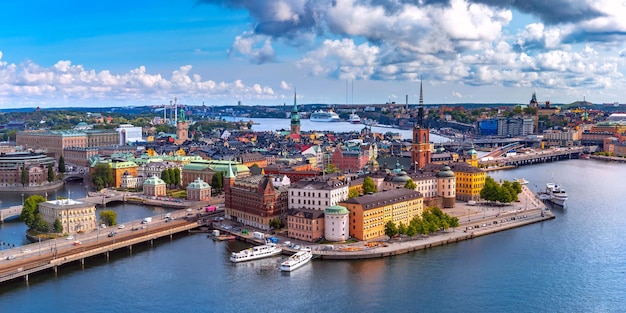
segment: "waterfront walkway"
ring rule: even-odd
[[[291,245],[282,247],[285,254],[292,254],[296,252],[294,245],[306,246],[311,247],[315,256],[322,259],[344,259],[342,260],[376,258],[392,256],[457,242],[552,219],[555,217],[532,191],[522,185],[523,192],[519,195],[519,202],[500,207],[495,207],[479,204],[470,206],[463,202],[455,204],[455,208],[443,210],[449,214],[459,218],[460,227],[439,232],[425,236],[406,237],[395,239],[389,239],[385,236],[377,239],[347,244],[338,243],[324,244],[313,244],[296,240],[280,235],[271,235],[278,237],[281,242],[290,241]],[[238,239],[255,244],[262,244],[262,242],[254,239],[252,235],[253,231],[249,230],[247,235],[227,229],[217,228],[223,231],[236,235]]]

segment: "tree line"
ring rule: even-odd
[[[394,237],[397,235],[406,235],[411,237],[420,234],[425,235],[450,228],[459,227],[459,221],[457,217],[453,217],[446,213],[436,206],[432,208],[426,208],[420,216],[415,216],[406,226],[402,221],[397,225],[392,221],[388,221],[385,225],[385,234],[390,237]]]

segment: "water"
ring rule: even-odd
[[[301,131],[305,132],[316,131],[347,132],[358,132],[364,129],[366,126],[362,124],[352,124],[348,122],[313,122],[308,119],[301,119]],[[259,123],[252,126],[252,130],[260,132],[261,131],[272,131],[280,129],[290,130],[290,119],[264,118],[253,119],[254,123]],[[383,134],[389,132],[402,134],[401,135],[403,139],[412,139],[412,130],[407,130],[392,128],[374,126],[370,128],[374,132]],[[430,135],[430,140],[435,143],[446,142],[450,140],[447,138],[433,134]]]
[[[626,244],[622,238],[626,223],[626,195],[623,188],[626,168],[623,164],[605,163],[589,160],[571,160],[490,173],[495,179],[526,178],[532,189],[541,188],[547,181],[555,181],[563,185],[570,196],[565,209],[554,208],[556,219],[445,246],[389,258],[360,261],[330,261],[316,260],[289,274],[278,271],[279,257],[239,264],[231,264],[228,260],[229,253],[244,248],[246,244],[239,242],[214,242],[202,234],[182,235],[172,241],[158,241],[155,246],[133,249],[132,255],[127,251],[121,251],[108,261],[101,259],[89,259],[84,270],[77,263],[64,268],[57,274],[33,275],[27,287],[22,281],[0,285],[1,312],[174,312],[243,312],[252,310],[262,312],[456,312],[461,311],[498,312],[621,312],[626,299]],[[0,238],[6,238],[5,228],[0,230]]]

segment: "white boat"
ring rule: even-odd
[[[522,185],[526,185],[530,182],[528,181],[523,178],[517,179],[518,178],[514,179],[514,182],[517,182]]]
[[[297,253],[291,256],[285,261],[281,263],[280,268],[281,271],[286,271],[288,272],[293,271],[307,263],[311,260],[313,256],[312,252],[310,248],[301,248]]]
[[[259,259],[276,255],[280,254],[282,252],[282,248],[279,247],[273,243],[267,241],[265,245],[255,246],[238,252],[234,252],[231,254],[230,261],[235,263]]]
[[[560,206],[564,206],[565,202],[568,198],[566,191],[559,185],[554,183],[546,183],[546,191],[540,195],[540,199],[549,201],[555,204]]]
[[[358,115],[353,111],[349,116],[348,121],[353,124],[359,124],[361,123],[361,119],[360,119],[359,115]]]
[[[327,111],[319,110],[311,114],[310,119],[311,121],[316,122],[339,122],[340,120],[338,114],[332,111]]]

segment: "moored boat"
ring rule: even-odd
[[[555,183],[547,183],[545,191],[539,194],[540,199],[548,201],[559,206],[564,206],[568,196],[565,190],[559,185]]]
[[[523,178],[516,179],[518,178],[514,179],[514,182],[517,182],[522,185],[526,185],[530,182],[526,180]]]
[[[281,263],[280,268],[281,271],[286,271],[288,272],[293,271],[307,263],[311,260],[313,256],[312,252],[310,248],[301,248],[298,252],[291,256],[285,261]]]
[[[360,119],[359,115],[358,115],[353,111],[349,116],[348,121],[353,124],[359,124],[361,123],[361,119]]]
[[[266,241],[266,244],[258,246],[251,247],[251,248],[232,253],[230,259],[231,262],[241,262],[259,259],[276,255],[280,254],[282,252],[282,248],[278,247],[276,244]]]

